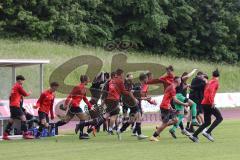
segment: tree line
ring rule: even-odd
[[[134,50],[147,51],[156,54],[161,54],[173,56],[179,56],[194,59],[207,60],[215,62],[238,63],[240,60],[240,0],[0,0],[0,37],[27,37],[33,39],[44,39],[64,42],[74,44],[88,44],[94,46],[104,46],[110,41],[128,41],[135,45]]]

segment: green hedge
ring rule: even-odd
[[[89,44],[95,46],[104,46],[110,40],[126,40],[130,41],[138,46],[138,50],[150,51],[157,54],[164,54],[185,57],[193,59],[206,59],[211,61],[220,62],[235,63],[240,61],[240,0],[142,0],[5,0],[0,2],[0,35],[4,37],[29,37],[33,39],[48,39],[58,41],[63,41],[69,43],[76,43]]]

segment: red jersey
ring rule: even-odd
[[[219,87],[219,82],[216,78],[212,78],[208,83],[205,88],[204,93],[204,97],[201,104],[205,104],[212,105],[214,104],[214,99],[217,91]]]
[[[168,74],[164,76],[163,76],[158,79],[152,79],[147,82],[147,84],[154,84],[163,83],[164,89],[165,92],[166,88],[174,82],[174,75],[172,74]]]
[[[110,80],[109,84],[108,95],[106,99],[117,101],[121,100],[120,99],[121,94],[124,94],[122,93],[127,92],[126,88],[125,88],[123,80],[119,78],[114,78]]]
[[[174,81],[174,75],[172,74],[167,74],[167,75],[160,77],[159,80],[163,82],[164,90],[165,91],[167,87],[171,85]]]
[[[149,88],[148,84],[144,83],[145,84],[142,84],[141,88],[141,92],[145,94],[147,94],[148,90],[148,86]]]
[[[170,109],[171,103],[171,101],[176,94],[176,90],[174,85],[169,85],[171,86],[168,86],[164,92],[163,100],[162,101],[160,105],[160,108],[165,109]]]
[[[53,118],[53,106],[55,97],[55,93],[53,92],[49,89],[49,90],[44,91],[40,96],[40,98],[38,100],[36,106],[40,109],[38,110],[47,114],[49,114],[49,111],[51,115]]]
[[[81,83],[80,84],[73,88],[73,89],[69,95],[68,96],[65,102],[65,106],[67,106],[69,103],[70,101],[70,106],[73,107],[79,107],[80,105],[80,103],[83,99],[84,101],[87,105],[90,110],[92,107],[92,105],[88,100],[86,96],[86,91],[87,91],[85,87],[85,84]]]
[[[10,106],[15,107],[20,107],[20,103],[22,96],[25,97],[31,95],[29,94],[23,89],[22,85],[17,82],[18,83],[15,83],[11,90],[10,96],[9,98],[10,102]]]

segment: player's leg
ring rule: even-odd
[[[143,135],[142,132],[142,115],[140,109],[139,110],[137,113],[136,118],[136,124],[135,129],[136,127],[136,132],[138,136],[137,136],[139,140],[141,140],[147,138],[148,136]]]
[[[24,113],[20,113],[22,114],[19,118],[21,121],[21,129],[23,133],[23,138],[26,139],[33,139],[35,138],[31,135],[30,134],[28,131],[26,117]]]
[[[63,119],[59,120],[55,125],[55,134],[58,135],[58,127],[62,126],[68,123],[74,116],[75,115],[71,112],[69,111],[71,110],[69,110]]]
[[[57,127],[62,126],[68,123],[74,116],[74,114],[73,114],[69,112],[68,112],[65,117],[61,120],[59,120],[56,124]]]
[[[94,127],[97,128],[101,126],[108,118],[112,116],[117,115],[119,114],[120,110],[118,106],[118,102],[116,101],[109,100],[105,100],[106,108],[106,113],[102,116],[99,117],[95,119],[96,123]],[[89,128],[88,133],[91,133],[93,130],[93,128]],[[84,125],[82,124],[79,126],[81,127]]]
[[[169,110],[161,109],[161,113],[162,123],[159,127],[156,128],[156,130],[153,135],[150,139],[150,141],[159,141],[157,138],[160,134],[166,127],[170,125],[169,122],[169,121],[171,117],[170,112]]]
[[[178,122],[174,125],[173,126],[169,131],[173,138],[177,138],[175,134],[176,128],[180,127],[182,131],[182,133],[184,133],[185,135],[186,132],[183,125],[182,121],[184,117],[184,106],[183,106],[179,104],[174,103],[175,109],[176,109],[178,113],[177,116]],[[176,98],[180,101],[184,103],[186,103],[188,100],[188,98],[184,97],[181,93],[177,93],[179,94],[176,94]]]
[[[193,135],[189,137],[193,142],[198,142],[198,137],[199,133],[200,133],[207,127],[211,124],[211,115],[212,115],[210,106],[208,105],[203,105],[204,115],[205,122],[195,131]]]
[[[211,108],[212,115],[214,115],[216,119],[215,120],[211,125],[206,132],[203,132],[203,135],[211,141],[214,141],[214,138],[213,138],[211,133],[215,127],[216,128],[223,120],[223,118],[218,108],[214,107]]]
[[[201,104],[197,104],[197,119],[200,124],[203,124],[204,122],[203,113]]]
[[[127,131],[126,130],[130,125],[136,121],[136,119],[137,107],[135,106],[136,107],[131,107],[130,110],[129,116],[129,120],[124,122],[122,126],[119,130],[120,133],[125,132],[123,131]]]
[[[192,119],[191,125],[195,126],[199,126],[199,125],[196,118],[197,114],[197,107],[196,103],[189,99],[187,100],[189,101],[187,101],[191,109]]]
[[[49,125],[47,121],[47,117],[48,115],[46,113],[38,111],[40,112],[38,112],[39,118],[40,123],[39,121],[39,127],[38,132],[36,136],[36,138],[40,138],[41,135],[43,130],[44,129],[49,127]]]
[[[79,118],[80,121],[78,125],[76,125],[75,131],[76,135],[80,129],[79,139],[89,139],[89,138],[88,134],[84,133],[84,131],[83,131],[85,126],[91,126],[89,125],[94,126],[96,124],[95,119],[90,119],[89,115],[88,115],[84,113],[83,112],[81,108],[80,107],[75,111],[75,115]]]
[[[171,127],[169,131],[171,133],[172,137],[176,139],[177,138],[175,134],[176,130],[182,122],[182,121],[184,117],[184,115],[182,114],[178,114],[177,116],[178,122]]]
[[[12,115],[11,117],[8,121],[8,123],[3,134],[3,140],[10,140],[8,136],[9,136],[12,129],[12,126],[14,122],[12,118]]]
[[[19,113],[17,108],[15,107],[10,106],[10,118],[3,134],[3,139],[6,140],[10,140],[8,136],[9,136],[12,129],[12,126],[14,122],[14,119],[17,119],[19,117]]]

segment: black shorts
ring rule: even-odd
[[[41,121],[45,119],[47,123],[49,122],[49,118],[48,114],[47,114],[44,112],[38,111],[39,121]]]
[[[141,108],[140,106],[134,106],[136,107],[132,107],[131,106],[130,111],[129,115],[131,116],[135,116],[134,115],[139,112],[140,113],[142,113]]]
[[[201,104],[197,104],[197,115],[202,114],[203,114],[203,108]]]
[[[120,111],[119,106],[119,102],[117,101],[107,99],[105,100],[106,108],[106,112],[109,114],[111,115],[109,116],[118,115]]]
[[[130,113],[128,114],[132,115],[138,113],[138,112],[141,113],[142,116],[143,111],[142,113],[141,100],[139,99],[138,98],[139,104],[135,105],[135,107],[130,107]]]
[[[177,112],[173,112],[172,110],[162,109],[161,107],[160,111],[161,109],[161,118],[163,123],[168,123],[169,121],[170,120],[174,118],[176,118]]]
[[[13,119],[19,119],[22,115],[23,117],[24,113],[20,107],[10,106],[10,117]]]
[[[70,109],[69,109],[67,114],[71,115],[75,115],[80,113],[84,113],[83,112],[82,108],[78,107],[74,107],[70,106]]]
[[[123,114],[126,114],[128,111],[129,107],[127,105],[123,104],[122,109]]]

